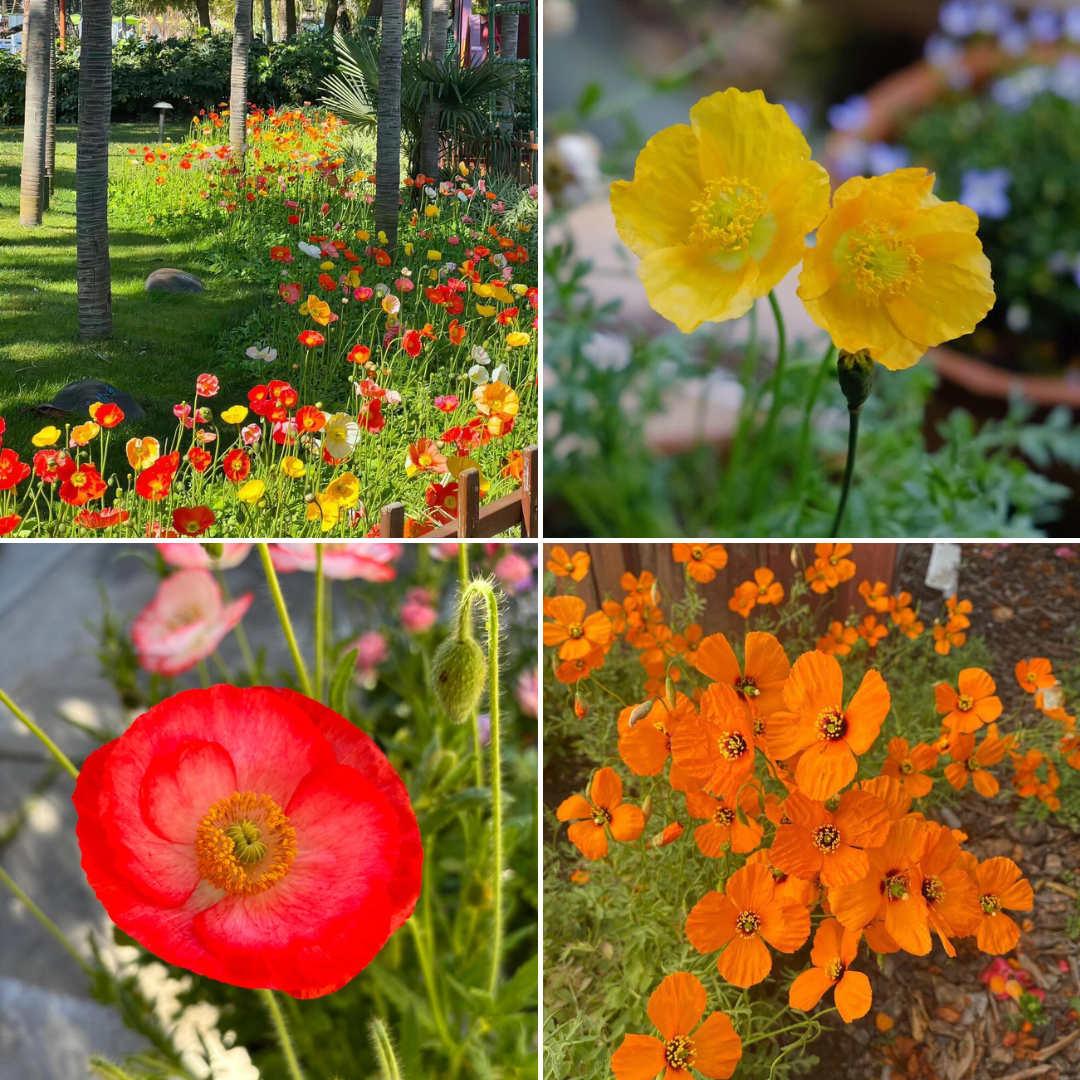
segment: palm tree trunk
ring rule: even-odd
[[[295,0],[285,0],[285,12],[286,38],[290,38],[296,35],[296,13]]]
[[[56,132],[55,128],[56,112],[56,41],[55,18],[57,0],[49,0],[48,24],[49,28],[49,80],[47,104],[46,128],[45,181],[43,192],[43,207],[47,211],[54,188],[55,150]]]
[[[79,339],[108,337],[112,330],[111,285],[108,221],[108,161],[112,82],[112,0],[83,0],[79,70],[76,188],[77,280]]]
[[[269,46],[274,44],[273,13],[272,0],[263,0],[264,31],[266,44]]]
[[[229,126],[230,146],[235,166],[242,169],[246,150],[246,128],[247,82],[249,55],[252,33],[252,0],[236,0],[233,43],[230,94],[230,122]]]
[[[26,71],[24,131],[20,195],[20,224],[25,227],[35,227],[41,224],[43,211],[42,196],[45,175],[46,129],[49,66],[48,47],[48,0],[25,0],[26,24],[24,31],[24,59]]]
[[[425,107],[421,122],[420,145],[420,171],[428,176],[439,178],[439,147],[441,104],[435,97],[433,87]],[[426,58],[435,63],[441,64],[445,58],[450,0],[432,0],[431,36]]]
[[[195,0],[195,4],[199,20],[200,27],[212,32],[211,18],[210,13],[209,0]]]
[[[431,34],[431,25],[433,9],[433,4],[432,0],[421,0],[420,8],[421,12],[421,31],[420,42],[421,56],[427,57],[430,44]]]
[[[499,53],[500,59],[516,62],[518,55],[519,13],[507,13],[502,16]],[[498,111],[509,113],[514,111],[514,85],[512,82],[505,93],[499,95]],[[513,127],[513,121],[509,121],[508,127]]]
[[[332,31],[336,26],[338,14],[338,0],[327,0],[327,4],[324,16],[324,28]]]
[[[399,214],[401,134],[401,87],[403,11],[397,0],[393,0],[382,12],[379,57],[379,78],[376,169],[375,217],[377,230],[384,232],[388,239],[388,251],[396,250]]]

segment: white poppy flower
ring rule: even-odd
[[[250,358],[263,361],[267,363],[272,363],[278,357],[278,351],[273,348],[260,348],[253,346],[246,349],[246,355]]]
[[[360,437],[360,430],[359,426],[349,413],[337,413],[330,417],[324,430],[324,445],[327,452],[334,459],[340,460],[350,457]]]
[[[491,375],[491,381],[495,383],[501,383],[509,385],[507,369],[503,366],[499,364],[493,371]]]
[[[490,362],[490,358],[485,349],[479,345],[474,345],[471,350],[470,357],[475,363],[482,365],[486,365]]]
[[[321,258],[323,253],[321,248],[317,245],[310,244],[303,241],[299,241],[298,246],[302,253],[315,258]]]
[[[478,385],[484,385],[490,381],[488,370],[479,364],[475,364],[469,369],[468,374],[471,381]]]

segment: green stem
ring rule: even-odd
[[[743,1047],[768,1039],[773,1039],[779,1035],[818,1023],[821,1017],[836,1010],[835,1006],[820,1011],[812,1017],[808,1017],[798,1023],[784,1028],[771,1030],[751,1038],[742,1040]]]
[[[597,686],[597,687],[620,703],[624,708],[628,707],[627,703],[620,696],[596,679],[594,675],[590,674],[588,679]]]
[[[292,627],[287,608],[276,572],[273,566],[267,543],[261,542],[257,545],[267,580],[277,611],[297,672],[301,690],[307,697],[314,697],[312,685]]]
[[[70,954],[88,976],[93,977],[94,971],[63,932],[45,914],[0,866],[0,880],[28,909],[31,913],[60,945]]]
[[[26,713],[21,710],[3,690],[0,690],[0,701],[41,741],[70,775],[74,779],[78,779],[79,771],[70,760],[45,732]]]
[[[380,1018],[373,1018],[369,1023],[369,1031],[372,1044],[379,1064],[381,1075],[381,1080],[401,1080],[401,1073],[393,1044],[385,1024]]]
[[[807,400],[800,432],[798,456],[795,463],[798,477],[802,478],[809,468],[809,457],[811,433],[812,414],[827,374],[834,364],[836,350],[832,342],[830,341],[813,380]],[[801,490],[801,482],[797,487]]]
[[[474,598],[483,597],[487,605],[487,640],[488,652],[491,773],[493,816],[493,904],[492,959],[489,977],[489,993],[494,994],[498,986],[503,939],[503,914],[502,893],[503,859],[502,797],[500,710],[499,620],[497,595],[491,585],[481,578],[471,582],[463,593],[461,603],[463,607],[471,604]]]
[[[857,449],[860,409],[849,409],[849,429],[847,459],[842,482],[840,498],[834,520],[829,535],[834,538],[838,538],[850,487],[852,482]]]
[[[763,433],[761,445],[766,453],[772,448],[771,440],[782,402],[781,391],[786,362],[786,332],[782,313],[774,292],[770,292],[767,297],[775,319],[778,336],[778,348],[776,365],[770,381],[772,400]]]
[[[304,1080],[304,1075],[300,1065],[280,1007],[273,991],[269,989],[260,989],[258,992],[263,999],[276,1029],[286,1063],[292,1080]]]
[[[477,787],[483,787],[483,756],[480,735],[478,710],[472,710],[471,723],[472,737],[475,755],[475,783]],[[459,542],[458,559],[461,584],[463,594],[468,587],[470,574],[468,550],[466,543]]]
[[[323,545],[319,542],[316,546],[315,615],[315,698],[322,700],[325,640],[325,593],[324,556]]]
[[[407,923],[413,937],[428,993],[430,1003],[435,1024],[440,1036],[449,1049],[454,1046],[436,987],[434,967],[425,936],[415,912]]]

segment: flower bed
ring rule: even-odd
[[[183,146],[131,147],[128,168],[114,179],[110,202],[115,216],[159,229],[200,227],[217,231],[221,272],[244,274],[266,283],[268,303],[224,344],[219,366],[196,380],[190,400],[174,404],[175,429],[134,434],[125,441],[126,470],[106,460],[112,430],[125,421],[122,409],[112,400],[94,403],[85,423],[43,425],[30,447],[0,449],[0,535],[79,536],[105,529],[118,536],[377,535],[379,509],[396,500],[406,506],[408,534],[418,535],[458,517],[457,477],[468,468],[480,470],[482,496],[495,499],[521,485],[523,448],[536,440],[536,324],[538,307],[534,197],[507,181],[472,176],[463,165],[442,184],[423,177],[405,180],[397,259],[373,228],[373,174],[350,161],[349,131],[335,116],[315,110],[255,111],[248,118],[248,162],[240,173],[222,142],[225,119],[217,112],[199,116]],[[225,372],[249,379],[246,400],[216,402]],[[353,154],[367,161],[362,142]]]
[[[819,544],[785,595],[774,567],[761,567],[748,581],[729,580],[731,612],[745,619],[747,635],[704,634],[703,623],[714,623],[699,587],[722,578],[728,553],[718,545],[680,543],[670,553],[687,571],[682,595],[663,595],[652,573],[624,574],[622,596],[589,613],[574,584],[589,574],[589,557],[552,549],[543,643],[552,651],[545,691],[545,736],[552,816],[546,863],[548,1054],[560,1076],[595,1076],[609,1066],[618,1080],[646,1080],[677,1064],[710,1077],[793,1076],[817,1064],[813,1043],[836,1020],[863,1024],[875,1003],[867,972],[889,955],[893,970],[930,953],[939,970],[976,952],[1006,957],[1031,929],[1032,888],[1011,857],[976,858],[968,849],[980,840],[952,827],[968,798],[989,799],[1010,787],[1024,812],[1044,818],[1078,803],[1080,747],[1057,665],[1042,657],[995,657],[972,631],[973,605],[954,596],[935,611],[868,579],[858,587],[866,611],[835,611],[835,589],[859,573],[848,545]],[[1006,965],[988,972],[1019,1032],[1047,1025],[1039,996]],[[893,1025],[889,1017],[877,1017],[880,1034]]]

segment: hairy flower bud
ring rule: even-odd
[[[433,689],[449,719],[455,723],[464,723],[478,707],[484,688],[487,672],[487,665],[483,651],[469,632],[461,636],[452,636],[443,641],[434,655],[432,671],[432,683]]]

